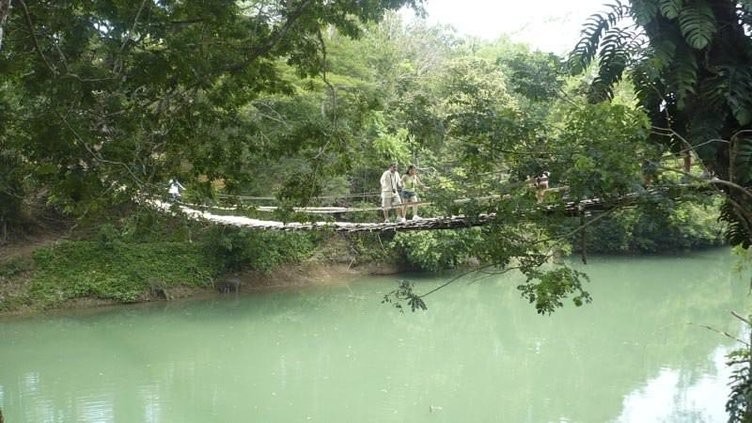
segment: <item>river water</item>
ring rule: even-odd
[[[519,275],[473,275],[426,298],[428,312],[404,313],[380,302],[382,295],[396,287],[397,278],[362,278],[320,287],[180,302],[0,320],[0,406],[8,423],[27,422],[581,422],[725,422],[724,404],[729,389],[725,355],[736,346],[733,341],[704,326],[738,335],[743,328],[729,313],[749,311],[748,280],[732,270],[734,260],[727,249],[668,258],[596,258],[582,268],[588,272],[594,303],[579,308],[569,305],[550,316],[540,316],[518,294]],[[427,291],[447,278],[401,275],[415,282],[419,291]]]

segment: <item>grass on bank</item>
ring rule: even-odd
[[[115,225],[107,223],[88,229],[81,239],[60,241],[53,245],[38,248],[31,254],[0,262],[0,312],[56,308],[71,300],[82,299],[121,303],[141,302],[169,296],[178,288],[182,292],[210,288],[226,274],[248,270],[269,273],[282,264],[301,262],[312,256],[317,243],[312,234],[288,234],[242,230],[235,228],[187,226],[161,221],[134,230],[132,225]]]
[[[217,263],[203,253],[202,249],[192,244],[176,242],[137,244],[120,243],[106,247],[95,241],[68,241],[53,247],[43,248],[34,253],[35,270],[29,290],[30,302],[43,307],[49,307],[74,298],[88,297],[125,303],[140,301],[156,288],[165,289],[178,286],[206,287],[211,285],[212,279],[220,271]]]

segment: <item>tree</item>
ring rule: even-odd
[[[353,38],[361,34],[361,23],[379,20],[386,11],[407,5],[419,8],[422,0],[372,0],[363,2],[310,0],[280,1],[173,1],[77,0],[32,2],[17,0],[3,29],[5,35],[0,57],[0,71],[4,76],[4,90],[21,99],[15,124],[22,131],[11,136],[6,130],[1,134],[3,147],[15,151],[24,162],[33,164],[33,178],[48,189],[51,201],[75,216],[132,197],[134,193],[157,190],[166,178],[177,174],[207,184],[214,178],[233,176],[231,166],[221,166],[225,159],[251,155],[261,147],[254,143],[258,129],[244,117],[243,107],[262,94],[291,93],[293,77],[318,75],[323,68],[322,30],[331,27]],[[285,71],[289,65],[298,75]]]
[[[569,62],[574,72],[583,72],[592,62],[597,61],[597,74],[591,86],[590,97],[592,101],[608,100],[613,94],[613,86],[626,75],[634,82],[640,104],[652,120],[652,140],[684,155],[694,151],[708,172],[718,177],[707,181],[725,195],[726,202],[722,210],[722,218],[728,222],[727,237],[732,244],[748,248],[752,243],[752,196],[748,188],[752,186],[752,79],[752,38],[749,30],[752,23],[752,3],[746,0],[699,0],[687,1],[665,0],[634,0],[628,5],[618,1],[605,13],[593,15],[585,25],[582,38],[571,55]],[[636,26],[619,25],[628,17]]]
[[[720,217],[728,223],[726,237],[733,244],[748,250],[752,242],[752,116],[752,38],[749,33],[752,22],[752,3],[748,0],[632,0],[629,6],[616,1],[607,13],[593,15],[585,26],[583,36],[570,57],[570,62],[575,72],[582,72],[597,58],[598,73],[591,86],[590,95],[592,101],[608,100],[613,93],[612,88],[625,74],[634,82],[640,103],[652,121],[652,140],[686,156],[691,150],[699,157],[707,173],[716,175],[707,182],[718,189],[725,197]],[[726,406],[730,421],[752,421],[749,363],[750,351],[748,346],[731,356],[731,361],[738,365],[731,380],[732,391]],[[618,27],[619,22],[628,17],[637,25],[632,28]]]

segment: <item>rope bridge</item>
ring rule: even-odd
[[[222,225],[270,230],[292,231],[309,230],[329,230],[339,232],[369,232],[447,229],[466,228],[488,224],[496,219],[496,215],[491,213],[468,216],[461,215],[426,218],[401,222],[364,223],[333,221],[287,222],[257,219],[241,216],[216,214],[201,206],[182,203],[173,203],[152,199],[147,201],[150,205],[164,212],[179,211],[190,219],[210,222]],[[603,211],[636,203],[639,199],[661,197],[671,193],[671,186],[630,193],[607,200],[597,198],[551,204],[541,204],[534,207],[537,211],[575,216],[588,212]],[[366,207],[362,208],[344,207],[304,207],[294,209],[297,213],[328,214],[382,210],[382,207]],[[499,195],[454,200],[456,204],[480,200],[501,199]],[[256,207],[257,210],[274,211],[278,207],[268,206]],[[225,207],[213,207],[213,209],[227,211],[236,209]],[[426,205],[431,203],[409,203],[411,204]],[[687,186],[675,186],[680,188]]]

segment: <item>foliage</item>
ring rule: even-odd
[[[32,261],[22,257],[17,257],[7,260],[0,264],[0,281],[4,281],[11,278],[28,271],[32,270],[33,266],[33,262]]]
[[[509,82],[514,92],[534,102],[555,100],[563,88],[564,81],[563,61],[557,56],[550,53],[546,54],[537,51],[532,53],[518,53],[511,55],[498,57],[497,62],[509,70]]]
[[[260,151],[280,157],[284,152],[264,148],[261,128],[244,114],[246,106],[261,94],[292,94],[294,79],[320,74],[325,65],[322,29],[332,26],[345,36],[356,37],[363,33],[361,24],[380,20],[386,11],[406,6],[419,7],[421,0],[382,0],[363,2],[292,1],[206,2],[197,0],[156,2],[94,1],[73,0],[64,2],[25,2],[11,10],[0,55],[0,71],[5,77],[2,97],[12,99],[15,133],[2,145],[33,166],[29,171],[38,185],[46,187],[51,201],[72,215],[97,212],[138,192],[155,191],[168,178],[178,176],[185,184],[198,185],[222,178],[237,183],[248,180],[247,170],[239,164]],[[307,140],[317,148],[327,144],[333,131],[320,131],[322,119],[312,119],[310,123],[303,122],[286,136],[293,146]]]
[[[442,230],[440,231],[430,231],[400,232],[395,236],[393,243],[398,252],[398,257],[403,257],[411,267],[424,271],[435,272],[452,269],[466,265],[469,259],[475,257],[475,251],[482,240],[480,231],[474,230]]]
[[[715,176],[709,183],[723,193],[725,200],[719,216],[727,223],[725,237],[731,244],[747,249],[752,245],[752,185],[750,152],[752,148],[752,73],[749,69],[752,62],[752,40],[749,30],[752,19],[752,9],[748,0],[702,0],[686,1],[658,0],[632,0],[630,5],[613,4],[607,12],[594,15],[585,25],[582,38],[570,56],[570,63],[576,73],[583,72],[597,56],[597,76],[591,85],[590,99],[596,102],[613,97],[613,86],[626,74],[633,80],[640,104],[650,118],[653,130],[650,139],[686,156],[693,152],[699,157],[707,173]],[[726,406],[730,421],[750,421],[749,406],[750,388],[749,349],[749,344],[731,360],[741,365],[732,375],[732,391]],[[630,16],[637,25],[636,29],[618,28],[618,21]]]
[[[646,148],[641,145],[647,136],[648,128],[648,121],[642,113],[621,105],[597,104],[573,108],[567,115],[561,136],[557,142],[548,144],[555,163],[551,163],[551,170],[569,185],[569,196],[575,199],[616,196],[634,191],[639,184],[640,167],[643,162],[634,156],[634,152]]]
[[[752,20],[752,12],[747,1],[721,0],[699,0],[688,2],[648,0],[636,0],[627,5],[617,2],[605,13],[593,15],[585,25],[582,38],[568,60],[575,72],[581,72],[597,59],[598,76],[592,81],[590,99],[596,101],[612,98],[614,85],[626,74],[633,80],[640,104],[650,118],[654,129],[651,138],[654,142],[668,146],[677,152],[693,150],[707,169],[719,178],[711,182],[723,191],[727,200],[721,217],[729,223],[727,237],[731,243],[748,247],[752,242],[750,203],[748,187],[752,186],[748,177],[752,164],[747,153],[751,141],[748,131],[752,122],[752,74],[748,69],[752,59],[752,40],[749,36],[749,24]],[[619,27],[619,21],[630,16],[638,25],[635,29]]]
[[[720,199],[716,198],[711,205],[696,204],[692,202],[676,202],[670,199],[664,199],[660,202],[645,203],[640,207],[620,210],[596,222],[586,229],[586,253],[631,253],[635,254],[672,253],[722,245],[725,240],[723,236],[723,226],[718,220],[718,211]],[[575,251],[582,251],[581,242],[574,242]],[[572,221],[568,225],[572,227],[579,223]]]
[[[490,171],[504,156],[504,147],[524,137],[524,128],[519,124],[520,114],[514,99],[508,92],[503,74],[497,65],[487,60],[470,57],[456,59],[448,64],[443,83],[444,100],[442,106],[449,141],[444,149],[452,149],[453,154],[470,168],[479,171]]]
[[[268,272],[280,264],[300,262],[311,255],[315,246],[315,234],[305,233],[265,232],[223,227],[211,228],[203,247],[203,251],[206,256],[212,258],[223,271],[236,271],[244,269],[249,269]]]
[[[654,111],[636,109],[630,100],[632,85],[615,86],[616,104],[588,104],[583,80],[565,75],[561,59],[501,40],[492,43],[460,38],[446,28],[405,24],[389,10],[422,2],[407,0],[357,2],[311,0],[254,2],[138,2],[73,0],[61,3],[42,2],[15,9],[0,57],[0,69],[6,74],[0,104],[13,124],[0,128],[0,141],[15,167],[7,185],[24,180],[21,197],[44,191],[50,203],[77,217],[109,215],[115,207],[125,211],[90,236],[102,250],[116,252],[132,243],[160,240],[195,241],[210,257],[211,265],[226,272],[247,268],[268,271],[278,264],[307,258],[320,240],[314,235],[269,233],[217,227],[205,234],[198,224],[160,217],[131,202],[135,195],[165,193],[164,181],[175,176],[189,189],[183,199],[202,204],[240,203],[240,196],[258,197],[281,208],[272,216],[281,220],[308,219],[293,208],[308,205],[374,205],[378,200],[378,178],[388,161],[417,165],[431,189],[426,215],[463,215],[472,221],[482,213],[496,213],[496,222],[481,229],[353,237],[353,250],[374,259],[401,259],[418,268],[434,271],[460,266],[472,256],[502,271],[519,268],[529,279],[521,290],[543,312],[549,312],[568,296],[583,304],[582,276],[552,262],[579,230],[556,208],[562,198],[575,201],[594,196],[607,199],[640,189],[642,161],[661,153],[645,143]],[[599,30],[610,31],[604,41],[617,44],[598,56],[615,64],[603,72],[615,72],[629,43],[620,41],[613,22],[628,10],[620,5],[607,18],[592,20],[591,42],[600,42]],[[682,33],[696,44],[709,34],[703,10],[682,14],[680,4],[675,17],[696,29]],[[561,191],[547,195],[540,205],[528,179],[545,170],[551,171],[550,183]],[[650,224],[648,218],[622,221],[624,228],[639,229]],[[697,229],[686,222],[694,217],[676,214],[680,233]],[[736,157],[742,168],[752,155],[742,144]],[[582,68],[598,53],[583,44]],[[258,218],[262,211],[244,204],[242,212]],[[601,73],[595,85],[616,82]],[[349,218],[370,221],[376,212]]]
[[[35,270],[29,295],[43,306],[54,306],[66,300],[82,297],[89,297],[113,300],[121,302],[133,302],[142,297],[155,280],[168,287],[182,284],[202,286],[208,284],[219,269],[206,257],[198,246],[182,243],[169,242],[146,244],[115,243],[104,249],[99,242],[87,241],[68,241],[53,247],[47,247],[37,250],[34,255]]]
[[[562,299],[573,295],[572,300],[575,305],[579,306],[592,301],[591,296],[582,288],[582,280],[588,280],[586,274],[566,266],[561,266],[555,269],[546,271],[535,269],[525,272],[527,279],[525,283],[518,286],[522,296],[535,305],[538,314],[550,314],[557,308],[563,306]]]
[[[385,295],[382,300],[382,303],[391,304],[401,312],[404,312],[402,302],[405,302],[410,308],[413,313],[418,309],[426,311],[427,307],[421,296],[414,293],[414,285],[408,281],[402,280],[398,282],[398,288]]]
[[[728,355],[728,365],[733,367],[729,383],[731,390],[725,407],[729,417],[728,421],[746,423],[752,421],[752,356],[749,348],[736,350]]]

